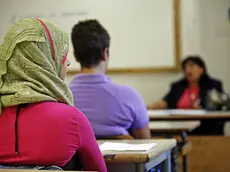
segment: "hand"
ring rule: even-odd
[[[194,101],[192,107],[194,109],[201,109],[200,102],[199,98],[198,100]]]
[[[150,109],[148,110],[153,109],[167,109],[168,105],[168,104],[165,100],[161,100],[157,102],[150,105],[147,105],[147,109]]]
[[[153,105],[147,105],[146,107],[148,110],[153,109]]]

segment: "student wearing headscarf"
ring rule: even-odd
[[[222,82],[209,76],[207,72],[206,66],[204,61],[198,56],[189,56],[183,61],[181,65],[184,75],[182,79],[173,83],[169,92],[165,95],[163,99],[147,107],[150,109],[207,109],[207,95],[209,91],[214,89],[218,92],[222,93],[223,91]],[[223,127],[222,123],[216,122],[202,122],[202,125],[193,132],[195,134],[223,134]]]
[[[67,57],[69,42],[67,34],[60,30],[59,28],[48,22],[44,22],[39,19],[25,19],[18,22],[11,27],[7,33],[2,44],[0,46],[0,165],[33,165],[50,166],[55,165],[64,168],[71,160],[74,156],[78,156],[79,162],[73,162],[80,164],[82,169],[102,172],[106,171],[106,167],[91,127],[88,121],[82,113],[72,106],[73,102],[71,92],[64,82],[65,74],[67,69],[68,63]]]

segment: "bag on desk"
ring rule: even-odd
[[[225,93],[221,93],[216,90],[217,89],[213,89],[209,91],[208,91],[206,99],[206,106],[207,110],[224,110],[222,111],[230,110],[230,99],[229,95]]]

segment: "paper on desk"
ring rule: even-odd
[[[109,142],[105,142],[99,146],[101,151],[146,151],[151,149],[152,148],[156,147],[157,145],[156,143],[142,144],[131,144],[123,143]]]
[[[148,115],[151,116],[165,116],[170,115],[170,110],[148,110]]]
[[[204,110],[197,110],[181,109],[175,109],[173,110],[148,110],[148,115],[151,116],[162,116],[177,115],[186,115],[184,116],[189,115],[193,116],[200,115],[205,115],[206,113],[206,111]]]

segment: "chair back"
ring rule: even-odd
[[[134,138],[130,135],[119,135],[115,136],[111,136],[99,137],[96,136],[97,140],[134,140]]]

